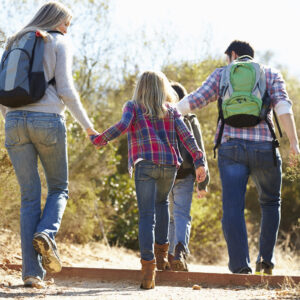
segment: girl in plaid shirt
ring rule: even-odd
[[[128,164],[130,175],[135,167],[135,182],[139,213],[139,239],[143,279],[140,287],[146,289],[155,288],[155,267],[160,270],[169,269],[168,256],[168,234],[169,222],[168,195],[173,185],[177,171],[182,161],[178,147],[177,135],[193,158],[196,171],[196,179],[200,182],[204,181],[206,175],[202,153],[186,126],[179,112],[167,102],[174,102],[177,96],[165,75],[160,72],[146,71],[138,79],[132,100],[124,104],[122,120],[102,133],[91,138],[94,145],[103,146],[126,131],[128,135]]]

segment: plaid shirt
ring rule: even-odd
[[[146,116],[143,109],[133,101],[129,101],[124,105],[123,112],[121,121],[106,130],[101,134],[96,136],[92,140],[95,145],[100,146],[106,145],[110,141],[122,134],[128,132],[128,169],[131,176],[134,163],[137,159],[143,159],[152,161],[156,164],[169,165],[176,165],[178,168],[182,162],[177,141],[176,132],[182,142],[189,151],[194,161],[195,167],[204,166],[203,154],[197,145],[193,137],[187,128],[181,116],[174,107],[167,106],[168,111],[165,117],[161,119]]]
[[[219,95],[219,88],[221,76],[224,68],[218,68],[210,75],[200,88],[190,94],[180,101],[177,105],[178,110],[185,114],[185,112],[206,106],[208,104],[217,100]],[[236,138],[254,141],[272,141],[272,137],[269,128],[265,121],[261,121],[259,124],[253,127],[241,128],[236,128],[225,124],[223,133],[221,143],[226,142],[230,138]],[[291,106],[291,101],[289,100],[284,81],[281,74],[269,68],[265,67],[266,81],[266,87],[271,99],[271,106],[274,107],[281,101],[287,101]],[[219,121],[215,138],[215,144],[217,139],[221,123]],[[274,127],[270,111],[268,118],[271,122],[272,126]],[[187,107],[189,104],[189,110]]]

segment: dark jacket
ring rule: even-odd
[[[206,158],[204,145],[201,132],[201,127],[197,118],[195,114],[188,114],[184,116],[184,121],[186,125],[190,131],[193,135],[199,147],[202,151],[204,155],[204,160],[206,172],[206,176],[205,181],[198,184],[199,191],[205,189],[208,184],[210,179],[207,161]],[[179,150],[183,159],[183,163],[181,165],[177,173],[176,179],[182,179],[186,177],[190,174],[195,175],[195,170],[192,157],[191,156],[179,139],[178,140]]]

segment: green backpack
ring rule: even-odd
[[[223,112],[224,122],[231,126],[240,128],[243,127],[252,127],[256,125],[261,121],[260,116],[262,105],[262,99],[266,89],[266,82],[264,69],[259,64],[254,62],[251,60],[243,60],[244,55],[227,66],[223,72],[220,83],[220,96],[222,99],[222,104],[221,108]]]
[[[241,56],[225,67],[222,73],[220,81],[220,86],[218,103],[219,115],[218,122],[221,121],[221,125],[214,151],[220,145],[224,128],[224,124],[237,128],[250,127],[254,127],[262,121],[267,123],[273,139],[273,148],[279,147],[279,143],[277,139],[273,128],[267,117],[270,110],[271,100],[266,89],[266,77],[264,69],[261,65],[253,61],[251,57],[247,56]],[[280,136],[282,136],[278,121],[275,112],[273,112]]]

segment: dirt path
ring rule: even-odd
[[[139,300],[156,299],[177,300],[182,299],[186,300],[191,299],[238,299],[242,300],[251,299],[300,299],[300,286],[296,287],[291,285],[283,286],[278,289],[270,289],[266,286],[257,287],[213,288],[201,287],[200,290],[193,290],[192,287],[180,287],[158,286],[153,290],[145,291],[140,289],[136,283],[128,282],[103,282],[94,280],[90,281],[79,279],[56,279],[55,282],[47,281],[47,288],[41,290],[22,287],[21,273],[17,271],[0,269],[0,299],[90,299],[128,299]],[[87,245],[59,244],[60,254],[64,266],[75,266],[105,268],[113,268],[136,269],[140,268],[139,258],[136,252],[120,248],[110,248],[98,243],[91,243]],[[7,262],[21,264],[21,254],[19,237],[8,231],[0,230],[0,263]],[[227,266],[206,266],[190,263],[190,271],[228,273]],[[290,265],[289,268],[283,269],[278,268],[276,274],[293,275],[300,275],[299,267]]]
[[[135,284],[124,282],[112,283],[108,283],[96,281],[64,280],[58,280],[53,284],[50,285],[45,289],[40,290],[23,287],[20,279],[9,287],[7,286],[0,288],[0,298],[11,299],[90,299],[131,299],[135,300],[159,299],[164,300],[213,299],[238,299],[242,300],[251,299],[299,299],[300,295],[300,290],[295,288],[268,289],[267,287],[255,288],[244,288],[240,287],[232,288],[202,288],[199,290],[194,290],[190,287],[178,287],[158,286],[153,290],[143,291]]]

